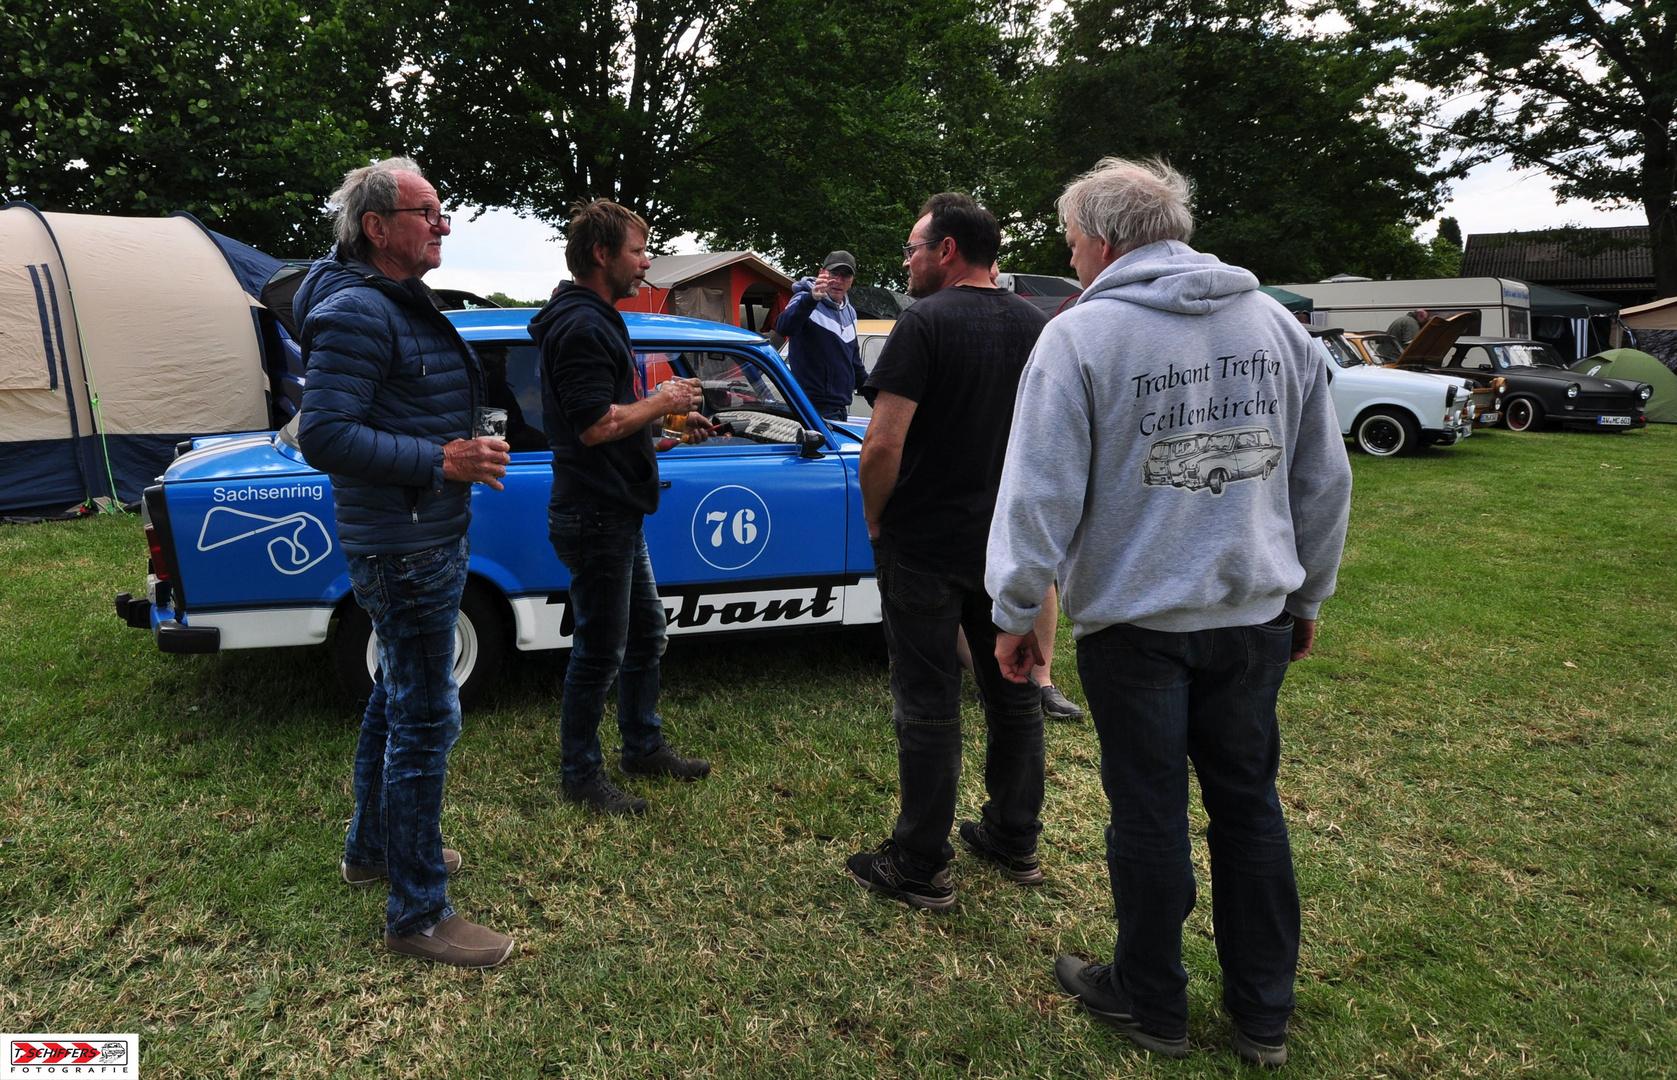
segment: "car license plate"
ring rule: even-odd
[[[1598,417],[1597,421],[1598,425],[1609,426],[1629,426],[1631,422],[1631,417],[1627,416],[1605,416]]]

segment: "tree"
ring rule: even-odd
[[[1033,167],[1022,168],[1009,267],[1064,274],[1066,256],[1051,206],[1062,185],[1103,156],[1162,157],[1195,181],[1196,244],[1271,281],[1314,280],[1340,271],[1376,277],[1406,273],[1427,257],[1411,230],[1431,214],[1440,191],[1439,178],[1426,169],[1418,138],[1382,127],[1381,118],[1391,103],[1382,90],[1395,64],[1380,53],[1289,31],[1285,0],[1167,0],[1162,4],[1116,4],[1109,0],[1074,0],[1054,26],[1055,61],[1038,78],[1042,111],[1031,141]]]
[[[172,0],[8,0],[0,10],[0,35],[8,42],[9,64],[0,67],[0,155],[4,162],[4,195],[50,210],[127,214],[160,214],[183,209],[238,239],[283,254],[318,254],[330,240],[330,227],[321,207],[343,172],[374,157],[391,137],[377,99],[390,46],[363,20],[352,30],[333,7],[292,0],[231,0],[203,6]]]
[[[697,84],[712,63],[716,28],[736,10],[729,0],[638,0],[634,4],[589,0],[397,0],[403,26],[413,28],[407,64],[396,89],[408,143],[451,200],[530,211],[542,220],[564,222],[577,202],[607,196],[646,216],[664,237],[675,231],[663,189],[666,178],[685,158]]]
[[[899,285],[903,279],[901,247],[926,197],[955,188],[992,202],[1016,140],[1024,138],[1017,98],[1030,41],[1027,9],[1008,0],[815,0],[756,0],[746,17],[731,22],[718,36],[718,64],[699,93],[689,155],[672,174],[672,196],[686,224],[721,246],[751,246],[784,259],[789,267],[814,267],[826,252],[843,247],[857,256],[859,281]]]
[[[1455,172],[1506,154],[1519,166],[1539,167],[1555,178],[1557,194],[1603,205],[1641,205],[1649,223],[1657,295],[1677,296],[1677,215],[1672,211],[1677,185],[1677,19],[1669,0],[1615,0],[1611,4],[1578,0],[1379,0],[1371,6],[1346,2],[1344,10],[1370,42],[1400,45],[1406,54],[1402,73],[1440,92],[1441,98],[1427,105],[1441,145],[1461,152]],[[1472,105],[1451,115],[1445,103],[1467,96]]]

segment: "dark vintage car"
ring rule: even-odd
[[[1646,427],[1645,407],[1653,388],[1645,383],[1587,375],[1569,370],[1553,347],[1541,341],[1519,339],[1459,337],[1435,372],[1480,380],[1505,378],[1503,398],[1504,426],[1516,433],[1551,426],[1613,430]]]
[[[1645,405],[1653,390],[1645,383],[1586,375],[1569,370],[1558,353],[1544,342],[1526,339],[1454,336],[1444,320],[1432,319],[1395,364],[1400,368],[1466,378],[1479,387],[1502,382],[1501,409],[1503,426],[1516,433],[1551,426],[1613,430],[1645,427]]]

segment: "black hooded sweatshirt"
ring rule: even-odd
[[[529,324],[529,332],[540,349],[545,432],[553,453],[552,505],[580,502],[625,511],[652,515],[659,506],[659,484],[653,425],[617,440],[586,446],[579,436],[607,414],[610,406],[636,403],[636,371],[630,337],[621,314],[592,290],[567,281]]]

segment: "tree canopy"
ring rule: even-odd
[[[1677,186],[1677,16],[1668,0],[1406,0],[1378,0],[1371,4],[1340,0],[1366,41],[1404,55],[1399,72],[1441,92],[1424,114],[1436,127],[1438,148],[1461,152],[1456,171],[1507,154],[1519,166],[1536,166],[1555,178],[1557,194],[1601,204],[1641,206],[1649,223],[1658,296],[1677,295],[1677,216],[1672,209]]]
[[[4,163],[4,194],[53,210],[149,215],[185,209],[217,229],[279,254],[316,252],[328,241],[330,229],[321,204],[343,173],[389,145],[388,109],[379,94],[388,48],[373,28],[346,23],[334,5],[293,0],[220,0],[212,5],[159,0],[8,0],[0,9],[0,36],[8,43],[8,63],[0,66],[0,156]]]
[[[753,247],[800,270],[838,246],[856,253],[863,282],[900,282],[900,246],[924,197],[946,188],[973,192],[1004,220],[1008,269],[1066,272],[1053,203],[1064,183],[1105,155],[1165,157],[1197,182],[1198,244],[1271,280],[1427,272],[1437,261],[1412,235],[1440,194],[1416,135],[1380,124],[1393,107],[1383,90],[1403,55],[1368,39],[1327,39],[1296,28],[1287,0],[1076,0],[1051,19],[1040,0],[636,0],[401,0],[352,14],[333,0],[100,0],[9,0],[0,15],[19,62],[0,72],[0,139],[8,194],[51,208],[145,214],[185,208],[232,235],[283,254],[316,254],[327,240],[324,198],[345,170],[392,151],[413,154],[451,204],[505,206],[563,223],[575,202],[607,195],[646,215],[658,240],[693,231],[715,246]]]

